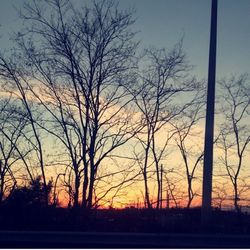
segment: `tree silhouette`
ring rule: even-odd
[[[196,177],[197,168],[202,162],[204,154],[204,149],[199,147],[202,145],[203,146],[202,140],[200,137],[200,131],[196,127],[200,121],[204,118],[204,111],[203,113],[205,103],[204,99],[204,88],[198,88],[193,102],[179,121],[174,125],[177,131],[176,133],[175,140],[181,155],[185,169],[185,174],[187,182],[187,191],[188,197],[187,208],[189,208],[194,198],[198,194],[194,192],[193,186],[193,182]]]
[[[248,146],[250,142],[250,131],[246,121],[249,119],[250,105],[250,96],[249,79],[247,75],[242,75],[238,77],[233,77],[228,80],[225,79],[220,82],[220,98],[221,112],[224,117],[223,122],[220,126],[220,135],[218,143],[219,148],[222,149],[222,155],[220,159],[226,169],[227,174],[233,187],[234,197],[234,206],[236,211],[240,212],[239,202],[240,198],[240,194],[244,191],[248,190],[247,186],[244,181],[240,180],[240,174],[243,170],[244,164],[244,158]]]
[[[135,102],[139,111],[142,129],[136,136],[142,149],[141,151],[134,152],[138,163],[141,169],[144,181],[146,207],[151,208],[149,189],[148,184],[149,180],[155,175],[150,173],[154,172],[156,176],[157,186],[157,201],[156,206],[158,209],[160,205],[161,189],[161,172],[160,168],[161,162],[166,156],[166,150],[169,143],[176,131],[175,129],[167,128],[168,130],[161,138],[164,144],[160,147],[158,144],[157,136],[164,131],[165,128],[179,118],[185,109],[192,105],[193,100],[187,96],[200,86],[194,78],[188,76],[188,72],[191,68],[187,63],[185,54],[182,48],[182,40],[170,50],[162,49],[156,49],[146,50],[143,60],[144,64],[142,71],[139,76],[139,90],[134,90],[135,98]],[[180,101],[181,97],[186,96]]]
[[[26,120],[26,127],[29,123],[30,129],[29,135],[24,135],[25,139],[35,153],[33,158],[36,158],[40,167],[40,170],[42,174],[44,189],[44,196],[48,198],[47,185],[45,169],[44,155],[44,151],[43,144],[40,132],[37,124],[40,114],[37,110],[37,106],[35,102],[30,99],[29,92],[28,76],[25,72],[22,64],[17,65],[16,60],[17,56],[15,53],[8,58],[7,59],[4,55],[0,55],[0,77],[5,90],[15,97],[20,104],[23,110],[23,114],[22,118]],[[28,170],[27,161],[22,157],[26,165]],[[29,172],[29,176],[32,177],[30,173]]]
[[[41,139],[37,127],[48,135],[53,136],[63,149],[64,165],[71,168],[74,174],[74,206],[78,206],[80,199],[80,186],[82,189],[82,195],[81,200],[83,208],[92,208],[94,187],[97,174],[105,159],[110,157],[111,153],[123,145],[134,136],[139,128],[133,121],[133,110],[131,104],[133,99],[128,90],[133,82],[133,73],[135,69],[135,56],[138,43],[134,41],[135,33],[131,31],[130,27],[134,22],[131,11],[119,11],[116,4],[112,1],[105,0],[100,2],[94,2],[92,7],[78,10],[67,0],[39,1],[25,2],[21,15],[26,25],[26,31],[19,33],[16,39],[18,49],[17,53],[19,61],[8,62],[2,58],[2,69],[8,81],[14,81],[20,91],[23,103],[27,110],[36,141],[35,146],[41,167],[44,184],[46,190],[46,180]],[[26,93],[36,102],[46,115],[42,120],[36,120],[33,116]],[[46,10],[53,14],[48,16]]]
[[[22,187],[18,187],[13,190],[11,194],[5,202],[5,205],[15,208],[22,207],[26,207],[37,208],[46,207],[48,202],[47,201],[46,197],[44,195],[44,187],[41,176],[38,176],[38,177],[34,179],[34,181],[29,183],[27,186]],[[49,195],[52,189],[52,181],[49,181],[47,187]]]
[[[2,100],[0,104],[0,203],[10,195],[15,188],[17,183],[17,178],[16,173],[20,171],[15,165],[23,160],[24,156],[30,152],[28,151],[24,151],[22,144],[22,138],[24,130],[26,125],[26,121],[23,117],[22,109],[17,105],[16,105],[10,95],[9,97]],[[29,168],[27,168],[28,173],[30,173]]]

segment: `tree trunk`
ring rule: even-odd
[[[0,179],[1,177],[0,183],[1,181],[0,188],[0,204],[1,206],[3,199],[3,197],[4,193],[3,195],[4,189],[4,177],[2,173],[1,175]]]
[[[87,209],[91,209],[92,208],[93,198],[93,192],[94,186],[95,176],[94,167],[91,168],[90,176],[89,189],[87,203]]]
[[[191,181],[189,177],[188,184],[188,199],[187,208],[190,208],[193,198],[192,191]]]
[[[148,186],[147,179],[147,174],[144,170],[143,174],[144,180],[145,194],[145,202],[146,208],[151,208],[151,204],[149,196]]]
[[[85,209],[87,208],[87,190],[89,181],[88,174],[88,167],[86,164],[84,167],[84,175],[83,186],[82,201],[82,208]]]
[[[238,189],[237,180],[235,180],[234,185],[234,206],[237,213],[241,213],[241,211],[238,203],[239,199],[238,194]]]
[[[79,202],[78,204],[79,198],[79,189],[80,183],[78,173],[75,173],[75,189],[74,196],[73,207],[76,208],[79,206]]]

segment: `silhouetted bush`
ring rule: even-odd
[[[34,181],[30,182],[28,186],[21,187],[17,187],[8,198],[5,202],[5,206],[10,207],[20,208],[23,207],[36,207],[34,208],[43,207],[47,205],[45,193],[44,186],[41,180],[41,176],[38,176]],[[47,185],[47,190],[48,194],[50,194],[52,189],[52,181],[48,181],[50,182]]]

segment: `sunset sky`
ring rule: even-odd
[[[187,55],[190,64],[194,66],[192,73],[200,79],[202,78],[207,79],[209,40],[210,16],[211,0],[205,0],[121,0],[119,5],[121,9],[134,8],[136,11],[135,15],[136,21],[133,29],[138,32],[137,39],[141,41],[141,49],[145,48],[152,47],[169,49],[183,37],[183,47]],[[241,74],[249,71],[250,65],[250,27],[250,0],[218,0],[218,33],[217,56],[217,79],[225,77],[229,77],[233,74]],[[0,7],[0,42],[2,51],[10,49],[13,44],[9,37],[13,32],[17,32],[22,28],[22,24],[19,19],[15,8],[19,9],[24,1],[16,0],[1,0]],[[77,5],[83,3],[90,3],[92,0],[71,0]],[[202,168],[199,171],[199,180],[197,180],[197,185],[201,186],[201,178]],[[195,128],[199,131],[203,129],[202,126]],[[140,195],[140,190],[137,189],[137,195]],[[134,199],[134,194],[131,193],[131,199]]]

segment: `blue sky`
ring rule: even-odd
[[[209,41],[210,15],[211,0],[120,0],[120,8],[134,7],[137,10],[135,16],[137,19],[134,29],[139,31],[138,36],[144,47],[150,46],[171,48],[180,38],[184,36],[184,48],[188,56],[190,63],[195,66],[194,71],[197,76],[206,78],[207,76]],[[218,0],[218,32],[217,55],[217,74],[218,78],[232,75],[230,74],[249,72],[250,66],[250,0]],[[1,49],[5,49],[10,47],[11,43],[8,39],[9,35],[20,28],[21,24],[16,12],[13,6],[20,7],[24,1],[20,0],[0,0],[0,39]],[[77,4],[87,2],[82,0],[70,0]]]

